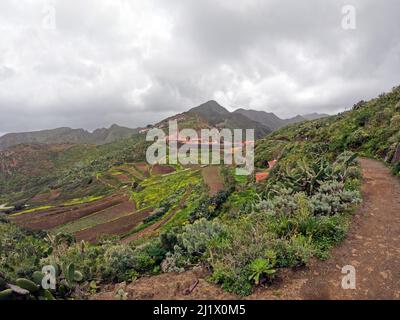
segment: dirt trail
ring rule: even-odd
[[[284,270],[280,275],[278,280],[269,288],[259,288],[248,299],[400,299],[400,180],[390,174],[389,169],[379,162],[368,159],[360,159],[363,176],[363,203],[355,214],[346,240],[332,251],[331,258],[326,261],[312,261],[308,267],[301,270]],[[180,274],[163,274],[149,278],[143,278],[132,284],[125,287],[131,299],[231,299],[235,297],[222,292],[220,288],[204,282],[204,275],[191,271]],[[341,272],[342,266],[353,265],[356,271],[356,290],[344,290],[341,286],[343,276]],[[189,295],[184,295],[185,288],[198,279],[201,279],[195,290]],[[109,287],[107,292],[96,295],[93,299],[109,299],[115,297]]]
[[[360,159],[363,177],[362,191],[363,202],[355,214],[346,240],[332,251],[331,258],[326,261],[313,261],[305,270],[289,273],[282,280],[282,285],[269,289],[260,289],[251,297],[255,299],[268,299],[272,298],[291,299],[400,299],[400,180],[390,174],[389,169],[379,162],[371,159]],[[344,290],[341,285],[344,274],[341,273],[342,267],[348,265],[354,266],[356,271],[356,289]]]

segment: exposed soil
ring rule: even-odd
[[[112,176],[117,179],[120,183],[124,184],[128,184],[132,182],[132,180],[128,175],[124,174],[116,174]]]
[[[214,196],[215,195],[221,190],[224,188],[224,185],[222,177],[220,172],[220,168],[217,166],[209,166],[207,167],[206,167],[201,170],[203,178],[205,182],[209,188],[209,192],[210,196]]]
[[[121,166],[123,167],[118,167],[117,169],[128,174],[133,177],[138,178],[136,179],[143,180],[144,178],[144,177],[142,173],[136,170],[132,167],[126,166]]]
[[[61,192],[61,189],[55,189],[46,193],[37,195],[33,197],[30,201],[32,203],[47,203],[56,199],[60,196]]]
[[[180,300],[206,300],[212,298],[222,300],[235,299],[235,297],[223,291],[220,287],[210,284],[204,279],[207,274],[207,270],[200,268],[179,274],[171,273],[166,273],[151,277],[140,278],[132,284],[121,283],[116,285],[111,285],[104,287],[102,292],[92,296],[90,300],[111,300],[116,299],[115,294],[119,289],[123,289],[128,295],[128,299],[133,300],[165,300],[169,299]]]
[[[362,192],[364,201],[355,214],[347,237],[342,244],[332,250],[331,258],[326,261],[312,261],[307,268],[299,270],[283,270],[272,286],[258,288],[249,299],[400,299],[400,180],[390,174],[389,169],[379,162],[368,159],[360,159],[363,176]],[[157,276],[141,279],[129,285],[121,284],[104,288],[104,292],[95,295],[92,299],[114,299],[116,289],[123,288],[128,294],[130,299],[235,299],[236,297],[225,293],[217,286],[209,284],[204,280],[206,273],[193,271],[180,274],[162,274]],[[354,265],[356,272],[356,289],[343,289],[341,285],[344,274],[340,273],[345,265]],[[186,294],[188,290],[198,279],[198,284],[191,294]]]
[[[75,220],[116,205],[128,200],[125,195],[118,194],[110,197],[89,203],[80,205],[76,205],[68,207],[59,207],[28,213],[12,218],[10,219],[19,225],[32,230],[48,230]]]
[[[105,185],[113,189],[113,188],[117,188],[119,185],[119,180],[115,177],[111,175],[107,174],[104,175],[97,178],[98,180],[99,181]]]
[[[149,167],[147,163],[143,162],[139,163],[135,163],[134,166],[136,168],[146,177],[149,177],[150,175],[149,171]]]
[[[154,209],[146,209],[141,211],[135,212],[130,215],[125,216],[116,220],[101,224],[91,228],[77,232],[74,236],[79,240],[85,240],[91,242],[96,242],[101,235],[118,235],[126,233],[130,231],[141,223]]]
[[[161,175],[171,173],[176,171],[174,167],[166,165],[154,165],[152,168],[152,174],[159,175]]]
[[[56,232],[62,232],[75,233],[87,229],[92,228],[97,225],[113,221],[115,220],[131,214],[136,211],[136,207],[134,202],[127,200],[126,201],[90,215],[74,221],[65,225],[59,227],[54,230]]]

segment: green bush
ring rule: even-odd
[[[276,240],[273,244],[273,248],[277,255],[276,266],[279,267],[296,267],[305,265],[314,254],[315,250],[312,244],[312,238],[298,234],[293,236],[288,240],[284,239],[280,239]]]
[[[135,254],[134,249],[128,246],[122,245],[117,245],[109,248],[105,251],[104,260],[106,271],[111,279],[119,281],[127,281],[131,280],[132,272],[138,264],[137,260],[137,256]]]
[[[400,175],[400,162],[397,162],[394,166],[392,171],[394,175]]]

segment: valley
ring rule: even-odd
[[[204,298],[313,299],[397,297],[395,291],[388,281],[399,281],[394,274],[396,249],[389,243],[400,237],[397,228],[400,130],[400,86],[369,101],[356,103],[351,110],[330,117],[308,116],[313,119],[277,125],[273,130],[258,122],[258,136],[255,142],[255,174],[248,176],[235,176],[235,166],[214,165],[148,164],[145,157],[149,143],[144,139],[149,128],[164,128],[171,119],[177,119],[179,128],[232,128],[239,124],[241,129],[255,126],[254,121],[244,115],[234,115],[213,101],[159,122],[132,136],[104,144],[56,143],[19,144],[0,151],[0,235],[0,276],[4,283],[0,291],[16,299],[52,297],[58,299],[197,299]],[[58,271],[59,286],[54,291],[36,290],[23,294],[7,289],[20,278],[34,283],[43,265],[53,265]],[[344,263],[354,265],[360,272],[361,286],[351,295],[340,295],[337,267]],[[376,280],[376,287],[364,287],[364,278],[380,273]],[[78,272],[75,280],[70,278],[71,270]],[[385,261],[385,269],[380,271],[380,261]],[[384,193],[386,198],[380,199],[379,193]]]

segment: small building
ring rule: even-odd
[[[269,172],[258,172],[260,173],[256,173],[256,182],[258,183],[262,181],[267,179],[269,176]]]
[[[275,167],[277,163],[277,160],[271,160],[273,161],[268,161],[269,170],[270,169],[271,169]]]

